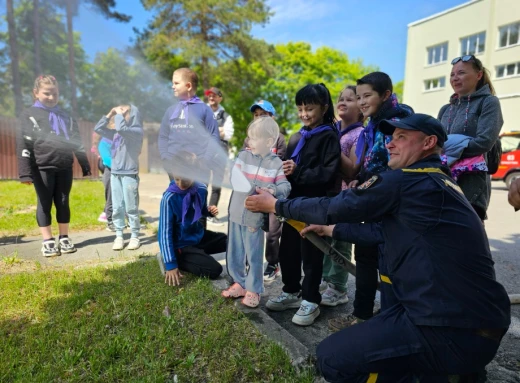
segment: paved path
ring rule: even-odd
[[[142,248],[136,251],[125,250],[116,252],[111,249],[114,234],[101,230],[93,232],[75,233],[71,236],[78,248],[77,253],[49,259],[41,256],[40,249],[41,243],[39,237],[26,237],[8,242],[0,243],[0,256],[9,255],[16,251],[20,258],[37,261],[42,265],[55,266],[118,261],[126,262],[143,253],[156,254],[158,250],[154,229],[158,221],[160,199],[168,184],[168,177],[164,174],[142,174],[140,186],[140,207],[146,220],[151,224],[149,230],[144,230],[141,236]],[[278,341],[283,340],[295,363],[304,362],[308,355],[313,355],[316,345],[329,334],[326,321],[332,317],[352,311],[353,294],[355,289],[355,278],[350,278],[348,284],[350,303],[336,308],[321,307],[322,314],[313,326],[303,328],[292,324],[290,320],[294,312],[274,313],[265,310],[265,303],[270,296],[278,294],[281,288],[281,283],[279,279],[266,287],[266,292],[262,298],[260,310],[243,310],[267,335]],[[494,182],[492,197],[486,228],[496,266],[497,278],[505,286],[508,293],[520,293],[520,212],[516,213],[507,203],[507,193],[502,182]],[[498,355],[488,368],[490,382],[502,382],[507,383],[520,382],[520,305],[512,306],[512,325],[501,346]],[[223,187],[221,200],[219,204],[220,218],[226,220],[230,190]],[[221,232],[227,232],[227,224],[219,226],[208,224],[208,229]],[[224,277],[215,284],[220,288],[224,288],[226,283]],[[217,258],[221,264],[225,264],[225,256],[221,253]],[[236,306],[243,309],[240,304]]]

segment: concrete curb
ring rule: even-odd
[[[306,346],[305,346],[261,309],[259,307],[255,309],[246,307],[240,303],[240,300],[235,300],[235,307],[245,315],[255,326],[261,333],[271,340],[275,342],[285,349],[291,360],[292,365],[298,369],[305,368],[311,366],[311,360],[312,354]],[[220,291],[228,287],[227,281],[222,277],[212,282],[213,286]]]

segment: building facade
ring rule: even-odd
[[[436,117],[441,107],[446,104],[453,93],[450,83],[451,62],[454,57],[474,54],[490,72],[492,83],[500,100],[504,121],[502,132],[520,130],[520,0],[473,0],[442,12],[409,24],[405,73],[403,102],[412,106],[416,112],[429,114]]]

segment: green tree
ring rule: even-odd
[[[145,30],[138,33],[137,45],[147,59],[166,76],[170,77],[173,68],[172,64],[185,64],[198,70],[201,80],[201,85],[207,89],[212,83],[213,70],[217,68],[223,63],[244,58],[248,63],[255,56],[258,49],[265,45],[264,41],[255,40],[251,35],[251,27],[255,24],[265,24],[268,20],[270,15],[269,10],[264,1],[257,0],[141,0],[145,9],[154,12],[154,17]]]
[[[15,112],[16,116],[20,115],[22,108],[22,92],[19,65],[19,53],[16,26],[15,21],[13,0],[7,0],[6,5],[7,10],[6,15],[7,14],[9,51],[11,62],[11,69],[13,90],[15,102]]]
[[[226,108],[235,119],[235,134],[233,143],[240,148],[246,135],[246,128],[251,119],[249,107],[255,100],[264,99],[272,102],[277,112],[277,120],[283,133],[292,134],[301,127],[294,100],[296,94],[299,89],[307,84],[324,83],[331,93],[332,100],[335,104],[340,91],[348,84],[355,84],[356,80],[365,74],[378,69],[371,66],[365,66],[360,59],[351,60],[346,53],[329,47],[321,47],[313,51],[309,43],[301,42],[292,42],[276,45],[274,53],[268,56],[269,67],[257,63],[248,64],[241,60],[235,70],[219,70],[220,75],[216,77],[217,85],[230,90],[226,92],[224,102]]]
[[[116,4],[115,0],[61,0],[57,3],[65,8],[66,17],[67,33],[68,60],[69,66],[68,66],[71,96],[71,110],[73,115],[78,111],[77,100],[76,68],[75,63],[74,40],[73,19],[77,14],[81,3],[84,2],[90,4],[103,15],[108,18],[114,19],[121,22],[127,22],[131,20],[131,16],[112,11],[112,9]]]
[[[402,102],[403,100],[403,94],[404,84],[404,80],[401,80],[393,85],[393,90],[396,95],[397,95],[399,102]]]
[[[41,72],[54,75],[60,84],[61,103],[65,108],[69,108],[71,96],[67,66],[68,56],[67,34],[61,16],[51,2],[45,2],[45,6],[40,6],[39,16],[41,40],[40,56],[41,64]],[[33,39],[34,35],[34,16],[32,0],[20,0],[14,10],[14,18],[16,22],[15,30],[19,59],[19,72],[20,84],[23,96],[23,104],[27,105],[32,102],[32,90],[35,77],[34,72],[35,52]],[[84,50],[79,43],[79,34],[75,34],[74,57],[75,65],[79,74],[77,80],[80,87],[88,76],[89,68]],[[12,62],[11,58],[6,49],[1,49],[0,54],[0,60],[3,64],[3,71],[0,75],[0,86],[11,85],[13,81],[13,71],[9,66]],[[14,104],[0,100],[4,115],[16,115]],[[7,44],[11,36],[9,32],[2,32],[0,36],[0,44]]]
[[[83,86],[80,101],[80,109],[82,116],[92,121],[96,121],[113,107],[120,104],[129,103],[136,104],[146,121],[160,121],[166,109],[171,103],[171,85],[159,82],[156,75],[140,61],[132,58],[126,53],[111,48],[105,52],[98,53],[90,68],[89,81]]]

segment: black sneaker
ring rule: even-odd
[[[69,253],[73,253],[77,251],[77,250],[74,245],[68,237],[64,237],[64,238],[59,239],[59,248],[61,252],[61,253],[65,254]]]
[[[220,222],[218,218],[214,217],[208,217],[207,220],[208,223],[218,226],[221,226],[225,224],[221,222]]]
[[[60,249],[56,246],[56,243],[54,239],[50,239],[50,240],[43,241],[41,251],[43,256],[46,257],[50,257],[57,256],[61,255]]]
[[[116,232],[116,229],[113,223],[112,222],[108,222],[110,223],[107,223],[106,230],[112,232]]]
[[[280,275],[280,269],[278,265],[279,264],[270,264],[268,263],[264,272],[263,279],[265,281],[271,281],[275,280],[276,277]]]

